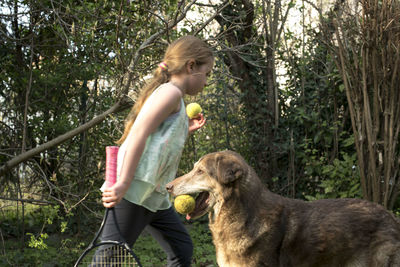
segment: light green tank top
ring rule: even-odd
[[[168,209],[171,205],[168,193],[165,188],[166,184],[175,178],[182,152],[188,133],[188,121],[183,100],[182,98],[179,112],[171,115],[163,122],[159,126],[154,133],[147,138],[145,147],[135,172],[133,180],[129,188],[124,197],[128,201],[144,207],[154,212],[158,210]],[[127,146],[127,142],[132,132],[130,132],[124,143],[120,147],[118,154],[117,178],[118,180]],[[151,105],[153,93],[147,100],[145,104]],[[157,90],[165,84],[157,88]]]

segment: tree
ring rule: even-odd
[[[289,11],[293,6],[291,1],[286,6],[280,0],[256,2],[257,6],[261,5],[261,9],[255,7],[252,1],[241,0],[237,1],[230,1],[228,6],[216,19],[220,26],[221,46],[227,51],[223,58],[231,73],[236,79],[242,95],[241,101],[243,104],[247,127],[246,135],[248,140],[250,153],[248,157],[252,164],[258,171],[259,175],[264,178],[266,183],[271,184],[272,178],[278,171],[277,160],[279,153],[276,142],[276,131],[278,127],[280,114],[279,107],[278,83],[276,77],[276,56],[283,30]]]
[[[364,198],[381,204],[387,208],[392,209],[399,194],[400,186],[400,149],[399,142],[400,120],[400,59],[400,1],[378,1],[364,0],[347,3],[346,0],[337,11],[334,22],[324,26],[328,29],[334,29],[336,39],[332,39],[333,54],[343,79],[352,123]]]
[[[93,186],[93,176],[97,176],[102,167],[98,162],[104,152],[97,142],[104,144],[111,143],[120,135],[111,116],[132,106],[132,100],[128,95],[130,90],[140,87],[141,79],[151,70],[161,54],[169,40],[174,39],[177,33],[174,29],[178,22],[183,20],[195,1],[174,3],[143,1],[136,3],[125,1],[99,1],[95,3],[77,1],[44,1],[10,1],[2,3],[2,11],[10,10],[1,15],[1,34],[2,78],[0,95],[2,124],[0,130],[10,134],[1,140],[0,149],[1,153],[0,180],[4,191],[10,190],[9,185],[23,180],[33,185],[43,193],[47,192],[68,210],[84,199]],[[99,135],[85,134],[89,130],[99,132]]]

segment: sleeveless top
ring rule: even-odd
[[[181,98],[180,110],[166,118],[153,133],[148,136],[144,150],[137,167],[131,184],[124,197],[128,201],[144,207],[154,212],[156,211],[170,208],[171,204],[168,193],[165,188],[166,184],[175,178],[181,156],[186,139],[188,135],[188,118],[186,114],[184,100]],[[132,130],[126,139],[120,147],[118,154],[117,175],[117,179],[119,178],[126,150],[128,139],[129,141]],[[157,90],[166,84],[163,84],[158,87],[146,101],[142,109],[151,108],[152,102],[152,97]]]

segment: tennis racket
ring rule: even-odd
[[[109,266],[137,266],[142,267],[138,258],[122,236],[117,222],[114,208],[106,208],[106,211],[100,227],[94,238],[89,245],[76,262],[74,266],[77,267],[88,266],[92,267]],[[106,146],[106,173],[105,178],[106,182],[105,186],[112,186],[116,181],[117,156],[118,152],[118,147],[114,146]],[[106,221],[110,213],[112,214],[118,233],[120,237],[120,241],[114,240],[103,240],[99,241],[99,238],[103,230]]]

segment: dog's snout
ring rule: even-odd
[[[173,185],[171,184],[167,184],[166,186],[166,190],[171,193],[173,189]]]

